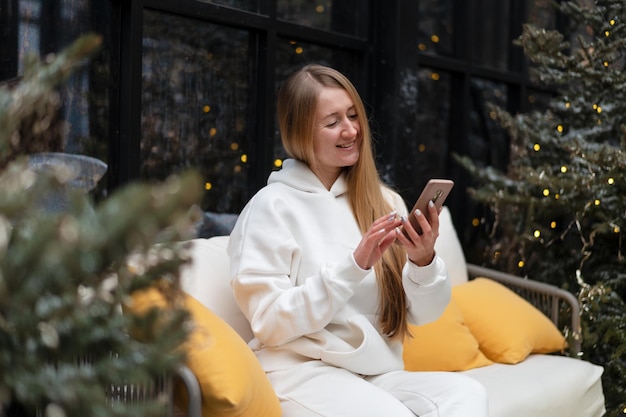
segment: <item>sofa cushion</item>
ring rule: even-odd
[[[584,417],[601,417],[605,411],[601,379],[603,370],[600,366],[578,359],[556,355],[538,355],[532,354],[523,361],[515,365],[500,364],[469,370],[462,373],[480,381],[487,390],[489,401],[489,417],[567,417],[571,416]]]
[[[229,267],[229,260],[226,248],[228,241],[228,236],[218,236],[207,239],[199,238],[189,241],[190,249],[193,262],[182,269],[181,276],[181,287],[187,293],[192,295],[200,302],[223,319],[248,343],[253,337],[249,323],[237,305],[232,291]]]
[[[553,323],[541,312],[527,301],[503,285],[490,279],[484,278],[477,278],[469,282],[452,288],[452,298],[460,308],[466,324],[479,343],[481,351],[491,360],[495,362],[514,364],[523,360],[531,353],[548,353],[562,351],[566,348],[566,341],[563,335]]]
[[[253,352],[235,331],[217,315],[191,296],[186,295],[186,306],[192,315],[194,328],[185,346],[187,357],[187,364],[198,380],[202,394],[202,415],[207,417],[211,416],[234,417],[281,417],[281,406],[270,382]]]
[[[468,282],[468,275],[465,256],[450,214],[448,207],[444,205],[439,215],[439,236],[435,244],[435,250],[438,256],[445,261],[446,266],[451,283],[453,286]]]
[[[405,369],[411,371],[460,371],[493,364],[479,349],[478,343],[465,324],[460,310],[454,301],[451,301],[439,319],[434,322],[419,326],[413,325],[408,326],[413,337],[407,337],[404,342],[403,356]]]

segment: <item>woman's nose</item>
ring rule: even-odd
[[[347,118],[344,122],[344,126],[342,130],[342,134],[347,137],[350,137],[356,135],[358,131],[356,124],[356,122],[354,122],[348,119]]]

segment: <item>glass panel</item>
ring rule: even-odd
[[[445,56],[451,56],[455,53],[453,41],[454,34],[453,13],[453,0],[419,0],[419,7],[418,24],[419,26],[418,49],[423,52],[430,54],[435,54]]]
[[[233,8],[238,9],[254,12],[258,11],[258,0],[199,0],[203,2],[226,6]]]
[[[247,183],[246,151],[249,139],[247,121],[250,99],[250,75],[254,69],[249,54],[249,32],[152,11],[144,11],[142,132],[141,143],[141,173],[144,178],[163,179],[173,173],[192,167],[199,169],[204,179],[206,192],[202,202],[202,210],[218,212],[238,212],[246,201]]]
[[[401,91],[403,95],[402,102],[404,108],[410,109],[407,120],[398,121],[403,124],[403,129],[408,134],[397,141],[395,153],[395,185],[403,194],[409,205],[418,197],[421,190],[429,178],[446,177],[447,165],[450,106],[451,78],[449,73],[434,71],[430,69],[420,69],[416,77],[405,77]],[[412,84],[417,83],[417,87]]]
[[[474,160],[501,170],[505,170],[508,159],[509,149],[507,134],[488,107],[489,103],[506,109],[507,97],[507,90],[505,84],[478,78],[472,78],[470,85],[472,107],[470,109],[470,134],[468,140],[468,155]]]
[[[1,40],[0,45],[5,51],[14,51],[6,58],[9,62],[6,68],[12,68],[13,73],[2,71],[3,76],[14,77],[21,75],[24,70],[24,60],[27,55],[43,56],[61,51],[81,35],[90,32],[102,34],[103,45],[98,53],[89,60],[86,65],[76,70],[72,75],[59,89],[62,101],[57,130],[58,138],[45,150],[58,152],[84,154],[106,162],[108,158],[109,118],[109,107],[110,27],[110,19],[111,11],[109,2],[95,2],[88,0],[18,0],[17,5],[16,23],[3,34],[15,31]],[[104,196],[106,192],[106,174],[94,192],[96,197]],[[53,131],[56,127],[51,127],[47,132]],[[32,152],[28,149],[24,149],[28,153]]]
[[[506,70],[508,66],[509,51],[512,46],[512,40],[510,37],[510,21],[509,17],[510,11],[510,2],[499,0],[476,0],[476,7],[472,8],[474,15],[475,35],[476,37],[470,45],[470,59],[475,62],[481,65],[498,69]]]
[[[283,38],[279,40],[277,52],[276,83],[276,91],[280,85],[290,74],[308,63],[315,63],[332,67],[340,71],[350,79],[355,85],[363,97],[364,91],[360,87],[361,81],[357,76],[359,73],[359,56],[343,51],[308,43],[292,41]],[[274,148],[275,168],[280,167],[282,160],[287,157],[281,144],[278,126],[276,126],[274,141]]]
[[[549,29],[554,29],[555,25],[555,9],[552,0],[530,0],[528,3],[528,23],[532,24],[538,27]]]
[[[328,0],[277,0],[277,18],[295,23],[304,26],[329,31],[361,36],[365,36],[364,29],[367,24],[367,8],[370,3],[359,0],[340,0],[336,1]]]

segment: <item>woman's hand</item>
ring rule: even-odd
[[[386,249],[396,241],[396,230],[402,223],[395,211],[376,220],[365,234],[354,252],[354,258],[358,265],[363,269],[369,269],[379,260]]]
[[[409,220],[402,217],[402,225],[406,234],[402,232],[399,228],[396,231],[396,235],[399,242],[405,247],[409,260],[419,266],[425,266],[430,264],[434,258],[435,254],[434,246],[439,233],[439,224],[438,211],[432,201],[428,205],[429,217],[430,221],[418,210],[414,213],[422,230],[419,235]]]

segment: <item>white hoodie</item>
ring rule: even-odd
[[[292,159],[284,161],[282,170],[271,173],[267,185],[252,198],[242,212],[229,240],[228,252],[230,257],[232,282],[235,299],[250,323],[255,337],[250,343],[266,372],[284,369],[306,361],[319,360],[364,375],[375,375],[403,368],[401,340],[391,340],[379,332],[378,287],[374,271],[360,269],[352,255],[362,236],[348,202],[345,178],[341,175],[329,191],[305,164]],[[448,303],[450,296],[450,285],[443,260],[436,256],[431,265],[419,267],[407,260],[403,270],[403,283],[408,302],[409,321],[415,324],[425,324],[438,318]],[[398,194],[385,188],[385,194],[399,214],[406,214],[406,206]]]

